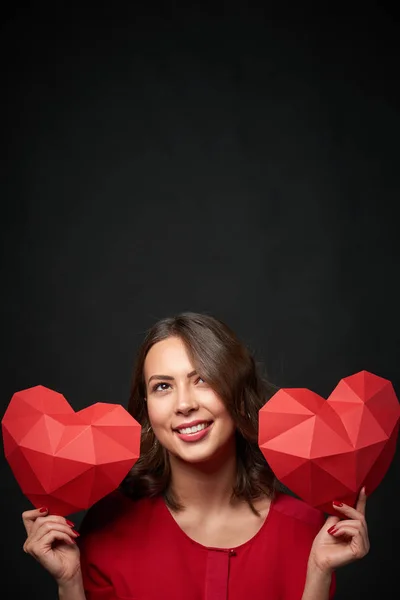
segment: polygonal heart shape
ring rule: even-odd
[[[259,447],[278,480],[296,495],[309,504],[327,513],[336,514],[332,506],[332,500],[338,500],[354,506],[361,488],[365,485],[368,495],[379,485],[387,471],[394,456],[399,427],[400,406],[391,382],[366,371],[362,371],[341,380],[327,400],[305,388],[288,388],[279,390],[259,411]]]
[[[104,496],[116,489],[139,457],[141,426],[121,405],[97,403],[76,413],[61,394],[41,386],[36,386],[14,394],[2,419],[2,431],[5,456],[22,491],[37,509],[42,506],[48,507],[49,513],[64,516],[88,508]]]

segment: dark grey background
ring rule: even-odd
[[[157,11],[141,8],[117,11],[81,8],[75,12],[61,3],[56,11],[9,9],[1,25],[3,156],[2,179],[2,415],[14,391],[41,384],[63,393],[76,410],[97,401],[126,404],[132,361],[145,330],[158,318],[185,310],[206,311],[228,322],[263,361],[274,384],[309,388],[327,396],[339,379],[364,368],[391,380],[399,393],[398,238],[399,159],[398,20],[383,3],[369,3],[355,16],[286,11],[279,13],[234,7],[212,16],[199,8]],[[398,595],[399,452],[386,477],[367,505],[372,548],[366,559],[338,571],[338,600],[373,599],[391,587],[391,597]],[[2,550],[2,584],[12,590],[6,598],[54,599],[56,590],[49,576],[22,551],[24,533],[19,514],[31,505],[22,495],[4,458],[1,462]]]

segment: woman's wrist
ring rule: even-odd
[[[80,571],[71,579],[67,581],[58,581],[58,594],[60,600],[86,600],[84,590],[82,577]]]
[[[308,562],[307,569],[307,577],[309,573],[310,576],[318,578],[322,580],[331,580],[334,569],[327,566],[323,566],[319,564],[310,557]]]
[[[324,569],[322,568],[311,560],[308,563],[305,587],[303,593],[302,600],[328,600],[329,596],[332,579],[333,570],[328,568]]]

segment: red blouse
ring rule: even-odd
[[[188,537],[173,518],[162,497],[134,501],[115,491],[89,510],[82,524],[80,542],[82,571],[87,600],[301,600],[306,576],[306,568],[312,542],[324,521],[323,513],[286,494],[278,494],[271,504],[269,512],[259,531],[247,542],[234,548],[220,549],[206,547]],[[330,598],[333,598],[335,583],[333,579]]]

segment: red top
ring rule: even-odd
[[[278,494],[271,504],[269,512],[261,528],[250,540],[235,548],[223,549],[208,548],[193,540],[182,530],[174,519],[161,496],[154,499],[144,499],[135,502],[115,491],[89,510],[82,525],[80,543],[83,578],[87,600],[301,600],[306,574],[306,568],[312,542],[324,521],[323,513],[286,494]],[[330,598],[333,598],[335,583],[333,579]]]

